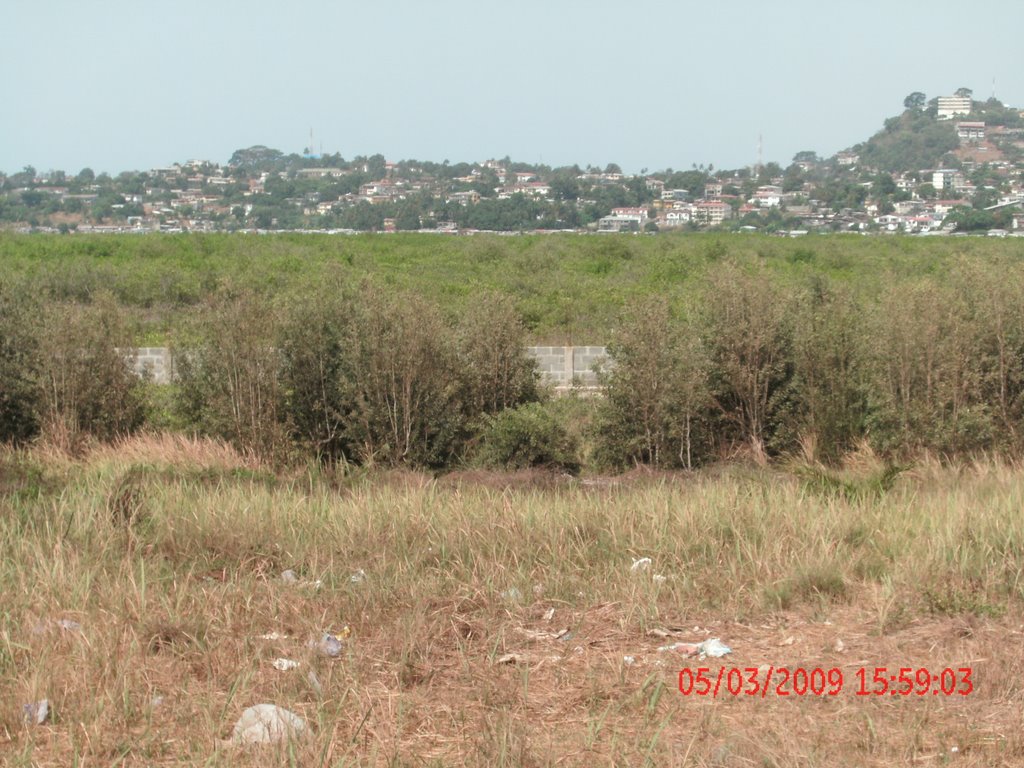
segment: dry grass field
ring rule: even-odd
[[[1024,760],[1024,516],[1024,468],[991,460],[951,468],[926,460],[905,471],[888,491],[857,483],[873,469],[871,455],[856,456],[841,487],[811,482],[803,471],[735,465],[693,474],[632,474],[583,480],[541,475],[424,475],[405,473],[273,474],[218,443],[144,435],[72,458],[42,448],[0,454],[0,763],[12,766],[205,765],[771,766],[1020,765]],[[843,669],[839,695],[737,696],[683,696],[678,689],[680,669],[754,667]],[[970,694],[858,695],[857,670],[879,668],[972,669]],[[274,703],[304,718],[309,732],[271,745],[241,747],[231,742],[233,725],[247,706]],[[700,661],[663,646],[720,637],[733,653]],[[25,724],[23,705],[46,698],[51,710],[42,724]],[[341,654],[330,658],[315,646],[325,631],[344,639]],[[300,662],[294,670],[275,669],[279,657]]]

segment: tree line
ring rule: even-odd
[[[109,296],[42,305],[12,284],[0,287],[0,438],[11,443],[43,439],[71,448],[88,440],[109,440],[147,426],[213,434],[269,461],[404,465],[440,470],[476,463],[499,467],[553,466],[565,470],[623,468],[639,464],[668,468],[696,468],[743,452],[762,461],[798,453],[828,463],[865,443],[893,458],[928,451],[955,458],[986,452],[1017,457],[1024,442],[1024,269],[1017,263],[960,262],[947,276],[915,275],[893,280],[876,294],[858,293],[824,275],[778,276],[759,264],[715,263],[683,298],[647,294],[626,304],[609,347],[613,365],[600,372],[605,395],[590,400],[554,399],[545,390],[526,351],[526,327],[508,294],[478,294],[457,317],[446,316],[438,305],[375,280],[277,301],[250,288],[220,288],[195,309],[192,322],[176,332],[179,382],[168,390],[137,379],[119,350],[133,345],[124,310]]]

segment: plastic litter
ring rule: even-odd
[[[293,585],[300,585],[316,589],[320,589],[322,586],[322,580],[318,579],[313,581],[302,582],[294,570],[289,569],[281,572],[281,581],[286,584]]]
[[[545,613],[543,617],[544,621],[548,622],[552,620],[555,614],[555,608],[549,608]]]
[[[68,619],[61,619],[56,621],[56,625],[62,630],[70,632],[79,631],[82,629],[81,624],[75,621]]]
[[[232,739],[236,744],[247,745],[272,743],[300,736],[306,732],[307,726],[304,720],[293,712],[275,705],[265,703],[246,708],[234,726]]]
[[[572,637],[572,633],[569,628],[564,628],[555,632],[551,632],[540,630],[532,630],[519,627],[515,630],[521,634],[532,640],[561,640],[566,641]]]
[[[276,658],[272,664],[274,668],[280,671],[287,671],[298,668],[300,666],[300,662],[285,658]]]
[[[515,602],[522,600],[522,594],[520,590],[514,587],[512,587],[500,593],[500,597],[505,600]]]
[[[32,725],[41,725],[46,721],[49,714],[49,704],[48,699],[43,699],[39,701],[23,705],[24,718],[27,724]]]
[[[667,583],[668,577],[660,574],[654,574],[652,577],[652,582],[659,584]]]
[[[646,570],[654,563],[650,557],[642,557],[634,560],[630,570],[633,572],[638,572]]]
[[[162,706],[165,700],[165,697],[161,695],[157,695],[151,698],[150,704],[150,708],[154,710]]]
[[[275,641],[288,639],[287,635],[274,631],[269,633],[258,636],[261,640],[271,641]]]
[[[624,655],[623,658],[623,664],[628,667],[629,666],[633,666],[636,662],[636,658],[630,655]]]
[[[843,653],[845,650],[845,645],[841,639],[837,638],[833,646],[833,651],[837,653]]]
[[[351,575],[349,581],[353,584],[358,584],[363,582],[366,578],[366,574],[363,569],[359,569]]]
[[[329,632],[324,632],[318,641],[314,645],[320,653],[331,658],[335,658],[340,655],[344,647],[344,640]],[[347,626],[342,633],[344,637],[348,637]]]
[[[555,655],[539,657],[539,656],[531,657],[523,654],[513,653],[509,653],[497,658],[494,662],[495,665],[501,665],[508,664],[512,665],[521,664],[528,664],[532,662],[545,663],[545,662],[556,663],[560,661],[560,657]]]
[[[732,649],[727,646],[717,638],[712,638],[697,644],[698,651],[701,656],[709,656],[715,658],[719,658],[732,652]]]

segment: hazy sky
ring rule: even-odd
[[[1024,50],[1020,34],[1020,0],[968,3],[949,0],[716,0],[661,2],[585,0],[176,0],[0,0],[4,33],[0,56],[0,169],[120,171],[155,167],[195,158],[225,163],[237,148],[258,144],[301,153],[313,128],[315,147],[346,157],[382,153],[389,159],[472,161],[504,157],[550,165],[619,163],[628,173],[711,163],[721,169],[755,163],[760,133],[765,158],[787,165],[796,151],[810,149],[826,156],[869,137],[917,89],[932,97],[970,86],[978,99],[996,93],[1004,102],[1024,108]]]

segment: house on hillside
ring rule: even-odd
[[[970,96],[943,96],[938,98],[938,103],[937,118],[940,120],[949,120],[959,114],[969,114],[972,110],[972,100]]]

